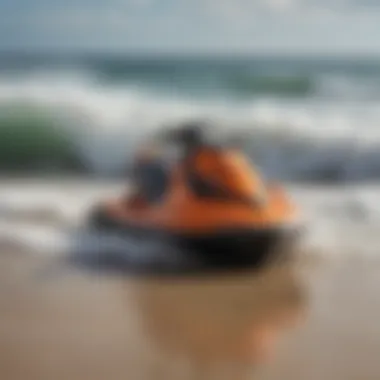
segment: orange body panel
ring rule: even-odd
[[[292,220],[296,211],[294,206],[287,198],[281,188],[266,188],[261,178],[243,156],[231,151],[220,155],[215,155],[211,152],[206,152],[197,157],[196,166],[197,171],[206,177],[217,181],[234,193],[246,196],[255,196],[258,200],[257,204],[251,205],[235,202],[228,202],[197,198],[186,185],[181,165],[177,167],[172,173],[169,191],[162,201],[153,205],[145,205],[140,203],[116,201],[111,202],[106,206],[110,214],[121,221],[138,226],[166,229],[174,232],[193,233],[204,233],[233,228],[269,228],[283,225]]]
[[[195,162],[195,169],[203,176],[219,183],[231,192],[243,196],[248,197],[252,196],[252,190],[254,190],[255,195],[260,197],[264,189],[264,185],[262,179],[257,170],[254,170],[253,166],[247,160],[244,155],[237,151],[231,150],[223,152],[223,154],[217,151],[204,150],[197,155]]]

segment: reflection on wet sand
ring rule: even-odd
[[[14,255],[1,255],[0,261],[0,378],[7,380],[100,380],[139,379],[143,380],[198,379],[242,379],[252,374],[252,369],[272,358],[278,341],[284,332],[302,322],[307,301],[304,284],[294,268],[277,268],[259,274],[249,273],[231,276],[178,279],[132,279],[121,277],[107,277],[91,276],[77,271],[36,281],[35,268],[40,268],[46,263]]]
[[[306,304],[304,288],[292,269],[284,268],[264,272],[260,274],[248,273],[244,275],[226,276],[219,278],[189,279],[185,280],[151,281],[140,284],[138,291],[137,304],[150,337],[154,338],[160,348],[165,349],[173,355],[190,358],[204,366],[223,363],[240,364],[249,364],[264,361],[272,356],[276,341],[284,330],[302,320]]]

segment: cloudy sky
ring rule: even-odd
[[[194,52],[223,53],[235,52],[244,53],[260,52],[331,53],[359,53],[380,55],[380,0],[0,0],[0,48],[86,49],[111,50],[126,52],[169,52],[190,53]]]

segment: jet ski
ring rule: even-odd
[[[177,247],[179,252],[197,259],[200,267],[211,268],[224,268],[261,266],[273,256],[281,244],[292,242],[299,237],[298,213],[297,209],[281,186],[266,183],[259,171],[249,160],[241,149],[228,141],[215,141],[207,137],[203,127],[191,124],[166,133],[145,144],[136,156],[132,169],[132,190],[126,195],[115,199],[107,200],[97,205],[90,215],[90,225],[101,231],[116,232],[137,242],[137,256],[139,255],[138,244],[144,245],[149,241],[164,241],[168,246]]]

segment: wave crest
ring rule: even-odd
[[[0,168],[3,172],[11,170],[76,171],[101,175],[122,174],[136,147],[148,133],[167,124],[171,124],[192,118],[206,117],[217,124],[221,123],[223,133],[246,133],[246,149],[269,177],[274,176],[284,179],[315,181],[350,181],[380,178],[380,135],[377,127],[380,115],[376,104],[367,104],[366,108],[355,109],[349,104],[323,104],[292,101],[274,102],[262,101],[241,105],[218,102],[200,102],[149,95],[130,87],[106,86],[82,77],[45,77],[28,78],[14,82],[0,82]]]
[[[311,95],[315,92],[316,88],[312,77],[304,76],[254,76],[241,74],[235,76],[228,82],[231,89],[236,91],[242,95],[251,94],[268,95],[300,97],[305,97]]]

